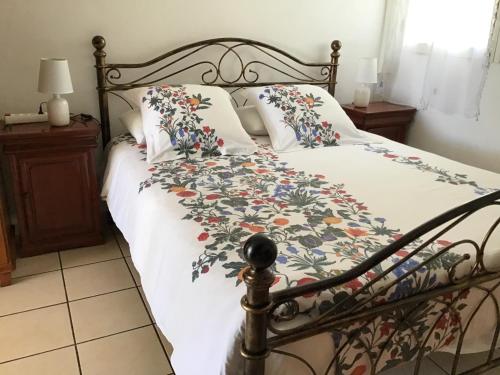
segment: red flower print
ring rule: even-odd
[[[352,289],[353,292],[362,287],[363,285],[358,279],[354,279],[344,284],[346,287]]]
[[[344,201],[344,200],[336,198],[337,199],[333,199],[333,202],[336,203],[343,203]]]
[[[343,194],[347,192],[344,190],[338,190],[339,195],[340,194]]]
[[[217,165],[217,163],[215,162],[209,162],[211,161],[205,163],[205,164],[210,167]]]
[[[191,197],[196,195],[196,192],[191,191],[187,190],[183,191],[181,191],[175,194],[178,196],[183,197]]]
[[[410,252],[408,252],[404,250],[399,250],[394,254],[400,257],[405,257],[410,254],[408,253]]]
[[[368,279],[372,280],[376,278],[377,276],[377,274],[371,271],[368,271],[366,274],[366,275],[368,278]]]
[[[361,204],[358,204],[357,207],[358,209],[364,211],[362,210],[367,210],[367,207]]]
[[[313,282],[317,281],[316,279],[308,277],[305,277],[297,281],[297,286],[299,286]],[[308,293],[303,295],[303,297],[308,298],[312,297],[317,293],[315,292],[311,292],[313,293]]]
[[[199,142],[197,142],[193,145],[196,150],[199,150],[201,146]]]
[[[445,346],[447,346],[451,344],[455,339],[454,335],[451,335],[445,340],[444,345]]]
[[[210,200],[214,200],[219,198],[221,196],[218,194],[210,194],[206,196],[205,199]]]
[[[262,200],[253,200],[252,203],[256,205],[259,205],[264,204],[264,201]]]
[[[222,219],[217,217],[209,217],[208,219],[208,223],[220,223],[218,222],[222,221]]]
[[[224,143],[223,139],[221,138],[220,137],[217,141],[217,145],[220,147],[223,147]]]
[[[324,179],[325,177],[325,176],[320,174],[316,174],[313,176],[319,179]]]
[[[275,276],[275,278],[271,286],[271,287],[278,283],[280,283],[278,282],[282,279],[281,278],[280,276]]]
[[[288,207],[289,206],[285,203],[279,203],[278,206],[283,209]]]
[[[387,154],[387,153],[383,155],[384,157],[389,158],[396,158],[399,156],[397,155],[391,154]]]
[[[317,142],[321,142],[321,137],[320,136],[316,136],[316,138],[315,138]]]
[[[198,222],[202,222],[203,218],[201,217],[197,217],[193,219],[195,220],[194,221]]]
[[[367,369],[366,365],[360,365],[356,367],[350,375],[365,375],[366,373],[366,369]]]
[[[240,196],[244,196],[243,197],[248,195],[249,193],[245,191],[243,191],[239,193]]]
[[[335,133],[335,137],[338,141],[341,137],[340,133]]]
[[[209,266],[205,265],[202,267],[201,273],[203,273],[203,274],[208,272],[209,270]]]
[[[145,144],[139,144],[137,147],[140,149],[146,149],[147,147],[147,145]]]
[[[446,247],[452,244],[452,242],[445,240],[437,240],[436,243],[443,247]]]
[[[203,232],[197,237],[198,241],[204,241],[208,239],[209,235],[207,232]]]
[[[156,170],[156,167],[152,167],[147,170],[151,172],[152,172]]]
[[[448,321],[446,317],[444,316],[442,316],[438,321],[436,325],[436,328],[439,329],[445,329]]]
[[[251,225],[245,222],[241,222],[243,223],[240,223],[240,227],[247,228],[251,227],[249,226]]]
[[[265,174],[269,172],[269,170],[263,168],[259,168],[255,170],[256,173],[261,174]]]
[[[260,233],[265,231],[265,228],[261,226],[255,225],[250,225],[249,227],[250,231],[254,232],[255,233]]]
[[[408,157],[409,160],[420,160],[420,157],[412,156]]]
[[[285,225],[289,223],[289,220],[285,218],[277,218],[272,222],[275,224],[280,226]]]
[[[210,133],[210,128],[208,126],[204,126],[203,128],[203,132],[207,134]]]
[[[345,232],[354,237],[368,236],[368,232],[365,230],[358,228],[349,228],[345,229]]]
[[[326,121],[322,121],[322,123],[321,123],[324,128],[327,128],[329,125],[330,124]]]
[[[281,180],[280,183],[286,185],[290,184],[290,181],[285,179],[283,180]]]
[[[347,198],[346,201],[352,203],[358,201],[356,199],[352,198]]]
[[[400,234],[396,234],[391,237],[395,240],[398,240],[404,235]]]
[[[391,331],[392,327],[393,329],[393,324],[390,322],[384,322],[381,326],[380,330],[381,334],[381,336],[388,336]]]

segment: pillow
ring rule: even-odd
[[[243,127],[248,134],[255,135],[269,135],[264,124],[255,106],[253,105],[249,106],[240,107],[236,108],[236,112],[240,120]]]
[[[140,110],[129,110],[121,115],[119,118],[121,122],[127,130],[135,139],[138,144],[146,144],[145,137]]]
[[[362,144],[370,142],[357,129],[338,103],[327,91],[319,87],[311,85],[277,85],[251,88],[246,90],[246,94],[250,103],[255,105],[267,129],[274,149],[279,152],[301,150],[305,148],[315,148],[327,146],[336,146],[346,144]]]
[[[142,121],[147,145],[147,161],[151,163],[182,158],[191,158],[209,157],[221,155],[245,155],[252,154],[257,150],[257,146],[243,128],[230,102],[230,96],[226,91],[219,87],[195,85],[186,85],[176,86],[164,85],[146,88],[140,88],[127,91],[126,96],[141,108]]]

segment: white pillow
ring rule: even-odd
[[[133,136],[138,144],[146,144],[145,137],[140,110],[129,110],[121,115],[119,118],[121,122],[125,127],[129,133]]]
[[[370,142],[357,129],[338,103],[328,92],[320,87],[312,85],[277,85],[251,88],[246,90],[246,94],[250,103],[255,105],[267,129],[274,149],[279,152],[303,150],[305,148],[312,148],[350,144],[362,144]]]
[[[253,105],[249,106],[240,107],[236,108],[236,112],[240,120],[242,125],[246,132],[252,135],[269,135],[266,128],[255,106]]]
[[[141,108],[142,121],[147,145],[147,161],[151,163],[182,158],[196,158],[223,155],[247,155],[256,152],[257,146],[243,128],[230,102],[230,96],[226,91],[219,87],[195,85],[186,85],[176,86],[164,85],[146,88],[139,88],[127,91],[126,96]]]

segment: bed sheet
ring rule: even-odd
[[[336,229],[329,236],[343,232],[344,241],[368,241],[369,236],[366,222],[394,232],[385,233],[384,241],[388,241],[446,210],[500,188],[500,175],[472,167],[366,133],[372,144],[334,147],[280,154],[273,153],[267,137],[256,137],[260,155],[250,158],[221,157],[196,163],[178,161],[174,163],[146,164],[144,146],[138,145],[127,135],[117,137],[111,143],[102,194],[116,224],[129,244],[133,261],[140,275],[143,288],[157,323],[174,347],[172,362],[177,374],[241,374],[241,362],[236,355],[244,314],[238,303],[245,290],[240,278],[241,261],[235,248],[220,249],[224,244],[221,219],[224,215],[236,226],[230,230],[246,235],[280,227],[299,225],[289,233],[305,230],[303,223],[289,212],[292,204],[289,193],[305,179],[311,185],[308,194],[320,200],[325,213],[317,226]],[[325,248],[305,232],[286,245],[280,244],[277,262],[278,276],[272,290],[310,281],[300,273],[290,282],[285,274],[297,272],[291,265],[300,258],[299,245],[307,249],[306,253],[315,259],[325,257]],[[287,347],[293,352],[308,357],[317,369],[324,369],[328,359],[325,354],[334,350],[334,343],[330,335],[324,334]],[[499,215],[498,211],[491,210],[467,222],[468,237],[480,241],[487,227]],[[277,356],[267,362],[267,374],[307,374],[293,361]],[[486,350],[486,338],[494,322],[480,325],[475,330],[475,336],[466,340],[465,352]],[[205,217],[203,205],[216,202],[227,209]],[[264,203],[247,193],[252,189],[251,195],[270,189],[272,193]],[[494,248],[488,250],[492,261],[497,259],[495,251],[500,248],[499,236],[490,241]],[[266,176],[278,176],[279,183],[271,189],[265,183]],[[464,238],[460,227],[447,236],[448,241]],[[261,184],[256,189],[255,179],[244,182],[249,169]],[[231,198],[223,202],[222,191],[231,191]],[[272,218],[267,212],[272,205],[276,211]],[[351,266],[336,264],[338,272]],[[356,214],[338,213],[353,208]],[[379,248],[387,242],[376,242]],[[317,279],[322,275],[314,275],[309,279]],[[325,243],[334,240],[322,237]]]

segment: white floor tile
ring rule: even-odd
[[[134,374],[161,375],[169,374],[172,370],[157,338],[153,327],[149,326],[131,331],[88,342],[78,345],[82,370],[85,375],[107,375],[111,374],[130,375]]]
[[[0,363],[11,360],[74,344],[71,330],[70,321],[67,305],[63,304],[8,316],[0,318]]]
[[[487,357],[487,352],[482,352],[484,353],[466,354],[461,355],[458,365],[459,372],[465,371],[482,364],[486,361]],[[430,358],[445,370],[451,372],[452,365],[454,356],[452,354],[443,352],[439,352],[431,354]],[[496,368],[484,373],[484,375],[496,375],[500,374],[500,368]],[[500,356],[498,349],[495,355],[495,359]]]
[[[76,266],[94,263],[108,260],[120,258],[122,257],[119,247],[113,236],[110,236],[104,244],[96,246],[72,249],[59,252],[61,255],[61,260],[63,268],[73,267]]]
[[[81,300],[69,303],[70,305],[76,341],[80,342],[139,327],[151,324],[151,322],[136,288]]]
[[[55,271],[31,276],[14,279],[12,285],[0,289],[0,316],[56,304],[61,303],[66,301],[61,271]]]
[[[66,348],[60,349],[14,361],[3,364],[0,364],[0,374],[5,375],[79,375],[79,369],[74,345]]]
[[[37,274],[39,273],[53,271],[60,269],[59,257],[57,252],[40,255],[31,257],[19,258],[16,261],[16,269],[12,273],[12,277],[14,278]]]
[[[116,291],[134,286],[134,282],[126,265],[124,259],[118,259],[105,262],[82,266],[63,270],[66,283],[69,301],[73,300],[110,292]]]

